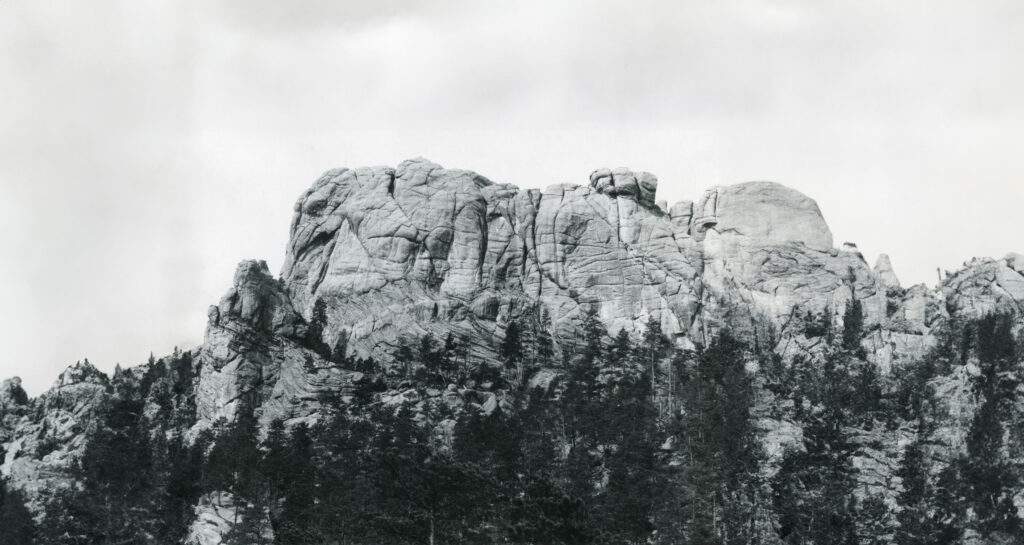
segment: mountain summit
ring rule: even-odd
[[[728,527],[752,533],[736,543],[838,543],[840,534],[900,543],[929,543],[898,538],[925,524],[976,544],[1014,538],[1020,497],[1024,412],[1014,390],[1022,353],[1016,343],[1024,301],[1024,256],[973,260],[936,287],[903,287],[885,254],[871,268],[853,244],[837,247],[815,200],[781,184],[760,181],[710,188],[697,201],[659,202],[656,176],[623,168],[595,170],[587,183],[526,190],[415,158],[391,166],[326,171],[296,202],[283,269],[275,278],[262,260],[242,262],[226,295],[210,309],[204,344],[106,376],[86,361],[68,368],[48,392],[29,400],[17,378],[0,383],[0,469],[10,493],[36,521],[38,543],[329,543],[346,534],[346,543],[505,542],[532,543],[720,543]],[[398,484],[418,483],[407,504],[385,493],[394,483],[375,462],[395,470],[410,459],[420,464]],[[255,468],[307,468],[304,493]],[[914,491],[938,489],[958,482],[948,505],[934,506]],[[640,503],[629,482],[659,489],[664,495]],[[119,494],[149,502],[128,513],[109,499]],[[543,474],[502,464],[535,455]],[[436,505],[472,495],[460,515]],[[298,539],[296,509],[310,534]],[[333,515],[316,511],[316,505],[338,505]],[[806,519],[820,509],[832,523]],[[79,533],[95,541],[59,541]],[[519,452],[506,461],[500,447]],[[352,519],[331,519],[350,508]]]

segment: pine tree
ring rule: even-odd
[[[773,484],[775,510],[779,519],[779,535],[787,544],[854,545],[857,541],[856,529],[857,507],[853,492],[856,485],[856,471],[852,464],[852,458],[855,447],[849,440],[844,429],[846,420],[840,407],[828,407],[820,413],[811,417],[809,424],[804,428],[803,448],[788,451],[783,458]]]
[[[543,305],[539,305],[534,323],[535,330],[534,337],[534,341],[536,348],[535,366],[540,367],[550,367],[554,365],[555,353],[555,348],[552,331],[553,326],[547,308]]]
[[[397,345],[393,356],[396,366],[396,370],[389,374],[396,375],[391,378],[411,379],[416,363],[416,355],[412,346],[412,342],[409,337],[403,335],[398,338]]]
[[[509,321],[505,329],[505,334],[499,347],[498,352],[498,356],[502,362],[507,375],[511,377],[510,382],[516,385],[522,384],[524,370],[524,356],[522,327],[518,318]]]
[[[659,381],[662,377],[661,368],[662,363],[671,350],[671,345],[665,337],[659,321],[652,316],[648,320],[641,342],[638,348],[639,354],[639,361],[646,371],[649,377],[652,395],[657,395]],[[668,375],[667,394],[666,398],[671,401],[676,395],[675,375],[671,371]],[[670,413],[673,407],[668,407]]]
[[[241,407],[234,422],[229,423],[214,443],[207,462],[212,490],[226,491],[231,493],[235,503],[235,514],[231,531],[225,538],[225,545],[256,545],[269,542],[272,533],[267,515],[272,502],[268,484],[261,474],[261,455],[257,444],[258,424],[254,415],[245,407]]]
[[[37,537],[37,528],[31,513],[26,506],[24,495],[18,490],[8,486],[4,480],[0,479],[0,543],[15,545],[30,545],[34,543]]]
[[[318,533],[315,524],[315,503],[316,469],[314,465],[314,450],[313,441],[308,427],[303,423],[293,427],[290,437],[282,435],[272,438],[268,435],[267,448],[263,459],[264,473],[273,475],[280,479],[275,485],[275,493],[273,497],[280,500],[280,511],[275,521],[275,542],[284,545],[312,543]]]
[[[560,399],[561,426],[564,436],[563,440],[569,447],[568,464],[577,468],[569,471],[570,480],[575,481],[576,494],[584,494],[591,486],[593,475],[585,475],[586,469],[592,467],[590,460],[592,449],[597,446],[597,436],[601,410],[598,387],[598,378],[602,363],[604,344],[607,333],[602,323],[598,320],[595,308],[591,307],[584,316],[582,327],[582,336],[584,343],[578,354],[568,359],[568,367]]]
[[[677,454],[683,464],[668,478],[672,484],[667,496],[680,513],[678,522],[671,520],[665,512],[659,513],[659,539],[682,540],[687,543],[749,543],[757,540],[755,518],[758,510],[760,489],[759,467],[762,455],[753,421],[753,382],[746,368],[746,360],[750,357],[745,347],[724,330],[710,345],[698,354],[694,366],[681,365],[678,371],[681,378],[683,397],[682,417],[673,425]]]
[[[974,525],[984,537],[996,532],[1008,535],[1017,535],[1022,529],[1013,500],[1014,492],[1020,481],[1014,468],[1002,453],[1004,430],[1000,416],[1000,402],[995,398],[986,398],[976,412],[967,435],[967,455],[960,462],[960,472],[965,482],[967,499],[975,515]]]
[[[959,470],[963,479],[968,503],[974,514],[973,526],[983,536],[994,534],[1024,538],[1021,522],[1013,501],[1014,491],[1020,483],[1018,473],[1004,454],[1004,421],[1009,420],[1015,403],[1017,387],[1020,381],[1016,373],[1018,364],[1017,343],[1012,331],[1012,316],[995,314],[984,317],[977,322],[975,347],[981,372],[976,382],[976,390],[983,400],[976,410],[967,435],[967,452]]]
[[[894,538],[896,545],[951,545],[958,542],[963,532],[963,523],[962,516],[955,507],[957,502],[950,496],[948,472],[943,486],[937,486],[930,481],[931,464],[927,454],[925,438],[920,437],[905,448],[900,466],[896,473],[901,480],[902,488],[897,500],[900,509],[897,515],[897,528]]]
[[[235,421],[229,424],[221,422],[221,432],[214,442],[207,461],[208,482],[209,490],[218,490],[227,491],[239,497],[254,499],[262,493],[259,475],[260,454],[257,443],[258,424],[254,415],[244,408],[240,408]]]
[[[657,411],[653,404],[652,386],[641,355],[625,331],[621,330],[609,350],[606,364],[599,377],[602,407],[601,420],[597,428],[599,440],[603,453],[601,461],[607,483],[597,499],[594,519],[600,532],[596,540],[606,543],[645,543],[653,529],[651,519],[655,501],[662,483],[657,479],[655,454],[658,446],[657,433]]]
[[[349,334],[347,330],[341,330],[335,343],[334,347],[331,352],[330,361],[344,368],[349,368],[353,363],[347,354],[348,350]]]
[[[332,350],[324,341],[324,331],[327,325],[327,307],[326,303],[323,299],[317,298],[314,304],[310,320],[307,327],[305,341],[306,346],[324,358],[329,360],[332,355]]]
[[[851,302],[845,308],[843,319],[843,329],[841,343],[842,348],[849,351],[858,351],[860,348],[860,343],[863,332],[864,318],[862,304],[859,299],[853,298]]]
[[[44,543],[94,543],[98,545],[141,542],[147,534],[153,534],[161,525],[162,514],[155,511],[157,500],[162,494],[155,477],[149,432],[141,420],[142,396],[135,383],[122,377],[122,381],[114,384],[115,391],[108,403],[101,410],[102,415],[95,428],[89,434],[85,449],[79,462],[78,475],[81,487],[55,491],[46,501],[46,510],[42,525]]]

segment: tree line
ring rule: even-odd
[[[656,321],[649,322],[641,339],[607,331],[593,310],[585,314],[576,343],[556,346],[546,314],[540,308],[507,324],[494,362],[469,361],[463,339],[426,336],[399,342],[390,367],[331,349],[332,361],[345,368],[358,366],[370,375],[350,402],[325,395],[322,418],[308,423],[273,422],[263,431],[251,406],[188,442],[181,431],[194,421],[194,365],[188,352],[149,362],[141,378],[119,371],[112,380],[113,394],[76,470],[81,487],[47,493],[40,521],[31,519],[17,490],[0,489],[0,542],[52,544],[145,544],[181,542],[201,498],[214,491],[231,494],[237,519],[226,544],[436,544],[462,543],[585,544],[855,544],[944,545],[975,537],[995,543],[1024,539],[1013,500],[1023,472],[1012,454],[1024,444],[1017,400],[1022,352],[1009,314],[946,324],[929,354],[882,377],[861,348],[864,324],[858,304],[847,306],[841,329],[815,316],[807,319],[807,335],[827,339],[823,354],[784,362],[774,353],[757,350],[723,329],[707,346],[684,351],[669,344]],[[913,438],[901,451],[888,496],[867,490],[855,460],[868,448],[864,436],[908,431]],[[967,368],[976,405],[962,450],[951,453],[942,443],[948,419],[936,385]],[[799,429],[798,442],[777,455],[765,451],[765,418],[791,422]],[[379,393],[418,390],[417,399],[402,401]],[[530,379],[543,370],[556,378],[535,387]],[[455,393],[457,401],[445,402],[445,389]]]

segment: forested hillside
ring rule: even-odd
[[[176,543],[188,537],[195,505],[232,516],[223,544],[390,543],[630,543],[953,544],[969,536],[1010,544],[1024,537],[1014,502],[1024,468],[1015,456],[1024,440],[1024,419],[1018,394],[1022,361],[1008,315],[948,326],[935,350],[888,377],[880,377],[858,348],[857,319],[840,332],[826,327],[824,361],[790,366],[723,331],[710,345],[693,351],[672,349],[654,322],[636,343],[624,331],[612,336],[590,313],[573,354],[556,362],[550,333],[540,320],[514,322],[495,362],[469,361],[457,340],[409,339],[390,373],[374,362],[344,358],[331,364],[368,371],[352,399],[326,398],[324,418],[312,424],[275,421],[261,434],[251,407],[193,438],[182,433],[182,424],[194,417],[193,360],[187,351],[116,374],[72,476],[81,486],[42,495],[43,514],[34,522],[20,493],[8,490],[2,495],[3,543],[53,544]],[[949,409],[936,392],[963,373],[977,402],[962,452],[946,452],[939,437]],[[871,490],[855,459],[879,448],[898,452],[896,472],[886,491]],[[778,453],[766,452],[767,423],[794,425],[801,440]]]
[[[594,171],[588,183],[528,191],[418,159],[390,168],[329,170],[298,200],[283,271],[275,278],[263,261],[242,262],[226,295],[210,310],[203,344],[105,374],[85,359],[67,368],[45,393],[30,399],[17,377],[0,383],[0,544],[24,545],[375,545],[379,544],[980,545],[1024,543],[1024,344],[1024,255],[972,260],[933,287],[903,288],[885,255],[872,269],[853,243],[835,247],[815,201],[779,184],[760,182],[712,188],[697,202],[655,202],[656,177],[623,169]]]

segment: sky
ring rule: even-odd
[[[1024,197],[1024,8],[1020,1],[672,2],[468,2],[216,0],[0,0],[0,350],[0,377],[20,375],[31,394],[45,390],[65,366],[85,357],[104,370],[202,343],[207,307],[224,295],[240,259],[264,258],[276,273],[282,265],[294,201],[323,171],[338,166],[394,165],[416,155],[524,187],[585,182],[595,168],[624,166],[657,174],[659,197],[671,202],[696,197],[708,186],[754,180],[779,181],[816,198],[839,244],[852,240],[872,263],[879,252],[888,253],[903,284],[936,282],[936,268],[954,270],[973,256],[999,256],[1024,249],[1020,220]]]

